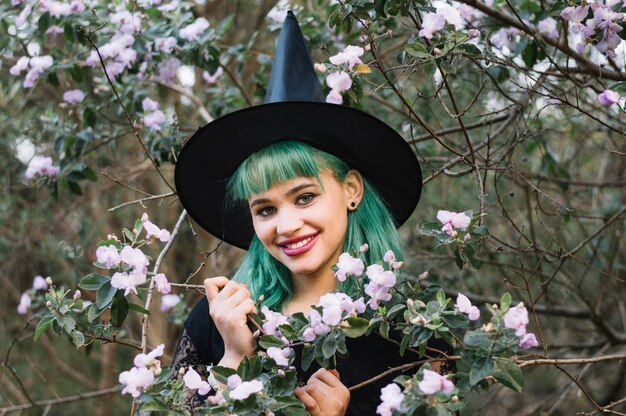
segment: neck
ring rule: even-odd
[[[290,314],[301,312],[306,315],[310,312],[311,306],[319,303],[319,299],[324,295],[332,292],[336,288],[337,282],[333,271],[329,269],[328,271],[317,275],[308,275],[304,276],[298,275],[292,275],[293,295],[290,301],[283,309],[284,313]]]

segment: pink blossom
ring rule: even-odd
[[[129,246],[125,246],[120,253],[120,259],[125,263],[132,267],[136,271],[145,274],[147,270],[147,266],[149,265],[149,260],[141,250],[137,248],[133,248]]]
[[[97,248],[96,252],[97,262],[105,265],[108,270],[120,264],[121,260],[118,250],[114,245],[109,245],[107,246],[101,246]]]
[[[396,284],[396,275],[391,271],[385,271],[382,266],[375,264],[367,267],[366,273],[370,281],[371,282],[364,286],[365,293],[371,298],[368,304],[372,309],[378,309],[379,301],[389,301],[391,298],[391,294],[387,292]]]
[[[461,28],[463,24],[460,13],[458,9],[447,4],[441,4],[436,7],[436,14],[443,16],[448,23],[454,25],[457,29]]]
[[[341,94],[337,91],[335,90],[331,90],[329,94],[327,96],[325,101],[328,103],[335,104],[342,104],[343,102],[343,98]]]
[[[22,315],[25,315],[30,307],[31,307],[32,301],[30,295],[26,292],[25,292],[21,295],[20,300],[20,302],[17,308],[17,312]]]
[[[227,387],[230,391],[234,389],[241,384],[243,380],[241,378],[238,374],[233,374],[227,378]]]
[[[71,105],[75,105],[83,101],[85,97],[85,95],[82,91],[78,89],[73,89],[75,90],[70,90],[65,92],[63,95],[63,99]]]
[[[158,357],[162,356],[164,351],[164,344],[162,343],[149,353],[148,354],[142,353],[136,355],[134,359],[134,367],[145,367],[147,368],[155,366]]]
[[[178,69],[181,65],[181,61],[176,58],[171,58],[159,64],[158,68],[159,72],[158,71],[157,81],[165,84],[169,84],[174,82],[176,78]]]
[[[143,119],[143,122],[148,129],[155,130],[161,130],[161,126],[166,120],[165,114],[160,110],[156,110],[146,115]]]
[[[146,238],[149,239],[153,238],[158,238],[162,242],[168,242],[171,236],[170,232],[164,229],[161,229],[157,226],[148,220],[148,216],[144,213],[141,219],[143,223],[144,229],[145,227],[147,233]],[[148,98],[143,101],[150,100]]]
[[[198,394],[203,395],[207,394],[212,390],[208,382],[201,379],[200,375],[190,366],[183,376],[184,383],[187,388],[194,391],[198,389]]]
[[[71,2],[70,7],[72,13],[74,14],[78,14],[84,11],[85,9],[85,7],[82,1],[83,0],[75,0]]]
[[[180,30],[180,37],[186,40],[191,41],[197,41],[205,30],[209,28],[210,24],[206,19],[201,17],[196,19],[193,23],[185,27]]]
[[[467,20],[471,20],[474,16],[473,11],[474,13],[474,9],[470,6],[466,4],[462,4],[458,6],[458,11],[461,17]]]
[[[157,291],[163,294],[169,294],[171,291],[171,286],[164,273],[159,273],[154,276],[154,279]]]
[[[493,45],[498,49],[508,48],[510,50],[514,50],[517,44],[516,40],[517,30],[513,30],[516,28],[505,29],[507,28],[501,28],[498,32],[492,36],[490,40]]]
[[[331,331],[327,325],[322,322],[322,317],[318,311],[314,309],[312,309],[309,315],[310,327],[313,331],[315,336],[327,334]],[[311,335],[309,330],[309,332],[309,338]],[[306,334],[306,329],[305,332]]]
[[[177,41],[175,37],[169,36],[170,37],[160,38],[156,38],[155,41],[155,49],[160,52],[167,54],[169,54],[177,45]]]
[[[281,10],[280,10],[275,7],[271,9],[267,15],[268,18],[276,22],[276,23],[280,23],[282,24],[286,18],[288,10],[287,9]]]
[[[263,383],[258,380],[253,380],[251,381],[243,382],[230,392],[230,398],[236,400],[244,400],[252,394],[259,392],[263,390]]]
[[[547,36],[547,37],[555,39],[559,37],[557,26],[557,22],[553,17],[548,17],[538,22],[537,28],[539,32]]]
[[[328,75],[326,78],[327,85],[332,89],[340,93],[349,89],[352,85],[352,81],[348,73],[342,71],[340,72],[334,72]]]
[[[54,36],[64,33],[64,28],[56,25],[52,25],[47,29],[45,33]]]
[[[215,72],[214,74],[209,74],[206,70],[205,72],[204,70],[202,75],[204,80],[209,84],[215,84],[219,78],[223,75],[223,68],[220,66]]]
[[[468,36],[470,39],[474,39],[480,37],[480,31],[476,29],[470,29],[468,32]]]
[[[439,210],[437,214],[437,220],[443,224],[442,231],[451,236],[454,235],[455,229],[459,229],[463,230],[468,227],[471,222],[471,218],[464,213],[460,213],[443,210]]]
[[[170,0],[170,1],[165,3],[165,4],[160,5],[157,9],[162,12],[167,13],[165,12],[170,12],[179,8],[180,2],[177,0]]]
[[[348,64],[348,66],[351,70],[356,64],[361,64],[362,62],[360,58],[364,52],[364,48],[357,46],[349,45],[341,52],[329,58],[330,62],[335,65]]]
[[[126,10],[123,10],[118,12],[110,14],[109,19],[111,23],[119,27],[119,32],[125,34],[132,34],[141,30],[141,26],[142,20],[141,13],[132,13]]]
[[[131,370],[123,372],[119,375],[119,382],[125,386],[121,393],[126,394],[130,394],[136,399],[142,392],[154,382],[154,376],[153,372],[144,367],[139,368],[133,367]]]
[[[42,73],[53,65],[53,58],[49,55],[42,56],[36,56],[31,58],[29,62],[30,67],[41,74]]]
[[[146,97],[142,102],[142,107],[144,112],[150,112],[159,109],[159,102],[155,101],[148,97]]]
[[[382,402],[377,408],[376,413],[382,416],[392,416],[394,410],[398,410],[401,404],[404,397],[403,393],[398,385],[394,383],[392,383],[381,389],[380,398]]]
[[[288,322],[288,318],[282,314],[271,310],[266,306],[262,306],[261,311],[264,317],[265,317],[265,321],[262,326],[262,330],[264,334],[273,335],[278,337],[282,337],[278,327]]]
[[[58,166],[53,166],[52,158],[50,157],[34,156],[30,161],[28,166],[24,175],[26,179],[32,179],[36,176],[41,176],[54,177],[58,175],[60,170]]]
[[[109,61],[105,63],[105,70],[109,77],[114,78],[124,72],[125,65],[123,63],[115,61]]]
[[[82,298],[82,293],[81,291],[77,289],[74,293],[73,298],[74,301],[78,300]]]
[[[32,287],[36,290],[44,290],[48,289],[48,283],[47,283],[45,278],[44,278],[40,275],[38,275],[34,277],[34,278]]]
[[[598,101],[603,105],[611,105],[619,101],[621,98],[620,94],[614,91],[610,90],[605,90],[605,91],[598,95]]]
[[[26,22],[27,19],[30,15],[32,11],[32,7],[30,4],[26,4],[24,8],[16,18],[15,21],[15,26],[19,28],[23,26]]]
[[[506,313],[503,318],[505,327],[510,329],[514,329],[517,336],[523,336],[526,332],[526,325],[528,325],[529,321],[527,309],[524,307],[523,303],[520,302],[517,306],[510,308]]]
[[[175,306],[181,301],[181,299],[178,295],[174,294],[168,294],[163,296],[162,295],[160,309],[163,313],[168,311]]]
[[[304,330],[303,335],[303,340],[306,342],[312,342],[315,340],[316,336],[314,329],[312,327],[308,327]]]
[[[15,65],[14,65],[9,69],[9,73],[14,76],[18,76],[21,72],[27,70],[30,59],[29,57],[24,56],[19,58]]]
[[[134,271],[130,273],[124,272],[116,272],[112,277],[110,282],[112,287],[125,290],[124,295],[125,297],[132,291],[133,293],[138,294],[137,290],[137,286],[142,284],[146,282],[146,275]]]
[[[340,281],[345,281],[347,276],[355,275],[358,276],[362,274],[364,270],[364,265],[363,261],[357,258],[352,257],[349,253],[342,253],[339,257],[337,265],[338,270],[335,273],[335,277]]]
[[[47,10],[50,14],[50,15],[60,19],[63,16],[68,16],[72,14],[71,7],[69,3],[62,3],[57,1],[51,0],[40,1],[40,8],[43,10]]]
[[[344,294],[334,293],[330,293],[325,295],[320,298],[319,305],[323,308],[322,317],[322,322],[327,325],[334,326],[338,325],[341,321],[343,310],[342,303],[343,299],[341,295],[348,296]]]
[[[532,333],[525,333],[521,338],[519,343],[519,347],[523,349],[529,349],[535,347],[539,345],[537,340],[534,334]]]
[[[424,370],[423,376],[423,380],[418,383],[418,386],[421,391],[428,395],[436,394],[442,392],[445,394],[450,394],[454,389],[454,384],[449,380],[445,377],[434,371],[428,370]]]
[[[288,366],[289,362],[288,358],[291,353],[291,348],[285,348],[269,347],[267,350],[267,355],[275,361],[278,366]]]
[[[369,245],[366,243],[359,247],[359,251],[360,253],[364,253],[368,251],[369,249]]]
[[[480,311],[476,306],[472,305],[469,299],[463,294],[459,293],[457,297],[457,301],[456,302],[455,307],[459,312],[464,313],[468,315],[469,319],[473,321],[479,319],[480,315]]]
[[[427,13],[423,15],[422,28],[419,32],[419,37],[424,37],[428,39],[432,39],[434,33],[443,29],[445,25],[446,20],[444,16],[439,14],[433,13]]]
[[[130,68],[135,61],[136,63],[137,57],[137,53],[134,49],[130,48],[124,48],[119,51],[117,55],[117,61],[125,67]]]
[[[396,257],[392,250],[388,250],[384,255],[383,257],[383,261],[392,263],[396,262]]]
[[[574,23],[578,23],[585,19],[588,13],[589,6],[570,6],[563,9],[560,15],[563,19]]]

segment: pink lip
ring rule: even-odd
[[[287,240],[282,241],[277,244],[283,251],[287,256],[297,256],[305,253],[312,249],[313,247],[319,239],[319,233],[315,234],[311,234]],[[310,241],[301,247],[295,248],[289,248],[285,246],[288,244],[293,244],[311,237],[312,236],[316,236]]]

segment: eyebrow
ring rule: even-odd
[[[288,190],[284,195],[288,197],[303,190],[304,189],[311,187],[315,187],[317,185],[314,183],[304,183],[299,185],[298,185]],[[270,199],[264,198],[254,199],[250,204],[250,208],[252,208],[256,205],[267,203],[272,201],[268,200]]]

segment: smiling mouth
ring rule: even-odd
[[[318,238],[319,233],[310,235],[291,239],[276,244],[289,256],[294,256],[299,255],[305,253],[311,249],[315,244]]]

